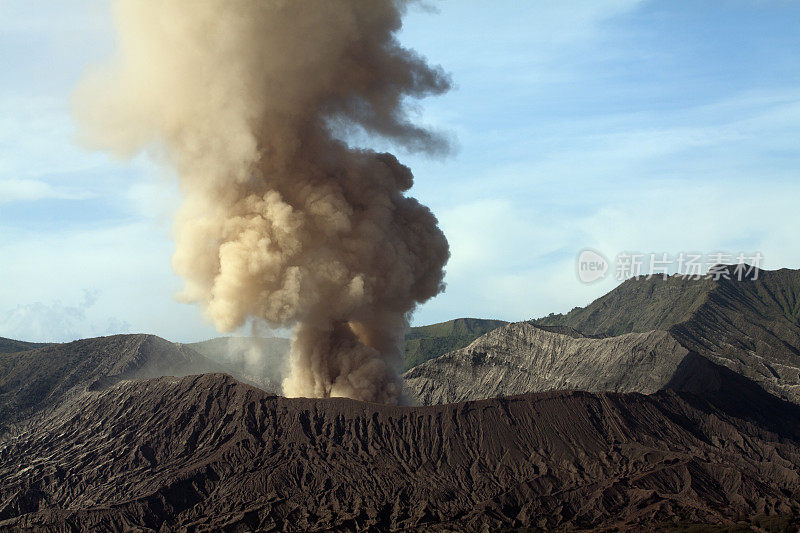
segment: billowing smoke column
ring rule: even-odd
[[[443,267],[449,256],[448,245],[431,211],[403,193],[412,186],[412,173],[391,154],[352,148],[340,140],[343,134],[359,132],[388,139],[409,150],[436,152],[447,148],[441,138],[409,122],[403,100],[441,93],[449,89],[448,77],[396,41],[406,3],[392,0],[119,0],[113,6],[118,32],[118,53],[111,63],[90,73],[76,91],[75,109],[83,141],[127,158],[147,149],[178,170],[184,201],[176,216],[174,268],[186,281],[184,299],[201,304],[220,331],[230,332],[255,316],[274,326],[296,326],[284,393],[290,396],[343,396],[378,402],[397,402],[402,388],[398,374],[401,341],[413,308],[443,290]]]

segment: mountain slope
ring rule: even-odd
[[[2,337],[0,337],[0,354],[13,353],[35,349],[49,345],[49,343],[37,343],[21,341]]]
[[[642,332],[654,329],[668,330],[686,348],[755,380],[772,393],[795,402],[800,402],[800,270],[758,271],[757,279],[739,281],[733,276],[732,267],[728,267],[728,279],[689,280],[674,276],[664,280],[658,277],[652,279],[632,278],[585,308],[577,308],[565,315],[552,315],[531,322],[535,324],[567,326],[585,334],[615,335],[632,332]]]
[[[72,412],[55,412],[40,430],[23,433],[0,446],[0,529],[73,530],[138,528],[142,530],[328,530],[397,529],[467,531],[515,527],[653,529],[655,524],[683,521],[730,524],[739,516],[800,513],[796,497],[800,485],[799,408],[754,388],[751,395],[737,396],[739,376],[723,369],[723,378],[734,380],[713,403],[697,396],[663,392],[653,395],[570,392],[553,392],[433,407],[390,407],[341,399],[319,400],[278,398],[219,374],[121,382],[106,389],[84,392]],[[762,415],[761,424],[739,418],[736,409]]]
[[[575,334],[553,332],[522,322],[502,327],[482,336],[465,348],[452,352],[413,368],[404,374],[405,385],[410,397],[422,404],[436,404],[557,389],[651,393],[661,389],[672,380],[676,369],[689,352],[666,332],[631,333],[615,337],[597,339]]]
[[[709,294],[703,304],[697,308],[689,319],[670,328],[673,335],[687,348],[754,380],[771,393],[800,404],[800,271],[784,269],[776,271],[763,271],[757,280],[740,282],[731,280],[720,280]]]
[[[173,344],[156,336],[140,334],[103,337],[47,346],[36,350],[0,355],[0,435],[4,425],[26,418],[43,409],[61,406],[85,391],[99,389],[125,379],[139,379],[170,375],[181,376],[202,372],[218,372],[229,371],[226,367],[211,361],[190,349]]]
[[[570,327],[586,335],[612,336],[635,332],[644,332],[654,330],[667,330],[674,325],[690,319],[692,315],[706,300],[710,292],[716,289],[718,283],[709,278],[695,280],[673,275],[665,279],[657,276],[649,279],[645,277],[630,278],[614,289],[585,307],[575,308],[567,314],[552,314],[542,318],[531,320],[533,324],[545,326],[565,326]]]

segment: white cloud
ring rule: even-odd
[[[87,313],[97,301],[98,295],[97,291],[84,290],[83,300],[73,304],[65,304],[58,300],[48,304],[37,302],[17,306],[0,315],[0,334],[11,338],[44,342],[66,342],[82,338],[128,332],[131,324],[113,317],[104,317],[100,323],[92,323],[87,320]]]
[[[23,232],[0,227],[0,257],[15,259],[0,261],[0,317],[12,317],[30,313],[46,316],[76,305],[68,303],[82,300],[83,290],[97,291],[97,301],[85,309],[85,315],[77,322],[59,322],[62,328],[51,335],[42,330],[39,337],[28,337],[23,340],[46,340],[58,336],[66,339],[71,332],[93,336],[107,334],[111,327],[109,320],[115,316],[118,325],[127,323],[131,332],[155,333],[171,340],[186,342],[215,336],[215,332],[197,307],[175,302],[174,295],[181,289],[182,281],[171,272],[170,261],[173,248],[167,236],[150,222],[137,222],[129,224],[54,232]],[[20,318],[1,332],[2,336],[26,336],[37,332],[25,328]]]
[[[81,199],[89,197],[88,193],[82,192],[63,190],[43,181],[30,179],[26,180],[0,179],[0,204],[18,201],[32,201],[51,198],[56,199]]]
[[[12,97],[0,98],[0,178],[11,179],[41,179],[46,176],[50,179],[58,179],[58,176],[88,174],[92,169],[103,166],[109,167],[108,157],[78,148],[73,143],[75,126],[67,108],[66,93],[62,99],[47,97]]]
[[[492,317],[513,320],[532,318],[540,309],[549,311],[559,306],[565,288],[582,289],[575,276],[572,264],[573,254],[569,244],[576,241],[576,228],[566,224],[557,224],[546,210],[520,204],[507,198],[491,198],[467,203],[442,211],[438,218],[451,246],[451,259],[447,265],[446,292],[422,308],[417,315],[417,323],[437,321],[460,316]]]
[[[583,285],[575,276],[575,257],[583,247],[596,248],[612,260],[619,252],[667,253],[674,257],[681,252],[762,252],[765,268],[800,267],[800,245],[794,236],[800,220],[796,205],[800,187],[792,168],[774,157],[776,153],[794,154],[800,119],[797,103],[800,93],[778,89],[771,93],[746,94],[674,113],[669,117],[609,116],[550,126],[548,140],[541,141],[542,131],[504,131],[500,140],[482,136],[485,153],[454,165],[422,165],[421,175],[452,172],[440,179],[437,192],[459,184],[445,196],[434,197],[436,209],[453,251],[447,274],[448,292],[423,307],[417,315],[418,323],[469,315],[519,320],[584,305],[611,289],[618,282],[610,278],[599,284]],[[488,155],[496,141],[507,152]],[[467,139],[468,145],[477,146],[481,141]],[[539,133],[538,143],[529,141]]]

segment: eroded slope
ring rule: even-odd
[[[674,276],[665,280],[659,277],[631,279],[584,308],[577,308],[565,315],[552,315],[531,322],[541,325],[555,325],[572,328],[584,334],[615,335],[656,329],[667,330],[686,348],[758,382],[766,391],[800,404],[800,270],[783,269],[775,271],[759,270],[754,279],[738,280],[733,267],[729,266],[726,273],[716,280],[709,278],[695,280]]]
[[[781,397],[800,404],[800,271],[783,269],[776,271],[761,271],[757,280],[741,281],[720,279],[701,306],[697,308],[689,319],[672,327],[671,332],[684,346],[757,382],[767,390]]]
[[[565,331],[549,331],[522,321],[499,328],[479,338],[466,348],[452,352],[414,368],[403,374],[409,397],[422,404],[437,404],[556,389],[651,393],[661,389],[673,379],[676,371],[688,352],[668,332],[631,333],[615,337],[596,339]]]
[[[798,408],[757,390],[740,398],[737,386],[721,388],[727,400],[714,402],[666,391],[652,396],[554,392],[433,407],[389,407],[341,399],[315,400],[276,398],[221,374],[120,383],[82,396],[77,410],[52,416],[45,431],[29,431],[0,446],[0,529],[77,530],[120,528],[219,530],[319,530],[398,529],[474,531],[504,527],[581,528],[612,526],[639,529],[677,520],[729,523],[737,516],[797,512],[800,463]],[[761,423],[739,419],[734,411],[745,402],[748,412],[764,411]]]

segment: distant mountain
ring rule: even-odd
[[[14,353],[38,348],[49,345],[51,343],[37,343],[21,341],[7,338],[0,337],[0,354],[9,353]]]
[[[408,369],[448,352],[466,346],[478,337],[496,328],[508,323],[504,321],[484,319],[466,318],[460,318],[449,321],[430,325],[410,328],[405,338],[405,353],[404,370]]]
[[[425,403],[456,401],[555,388],[648,393],[678,383],[687,386],[683,376],[675,374],[682,360],[690,355],[728,368],[750,379],[777,396],[800,404],[800,271],[783,269],[776,271],[759,271],[756,280],[712,279],[690,280],[678,277],[632,278],[585,308],[577,308],[565,315],[552,315],[534,321],[506,326],[478,339],[469,346],[412,369],[404,375],[410,395]]]
[[[289,340],[284,338],[223,337],[190,344],[174,344],[153,335],[116,335],[61,344],[36,343],[0,338],[0,434],[6,425],[25,418],[46,407],[54,405],[84,389],[102,387],[123,379],[138,379],[165,376],[180,376],[209,372],[224,372],[271,393],[279,393],[288,360]],[[406,353],[416,361],[426,360],[463,346],[486,331],[504,323],[500,321],[472,319],[458,319],[448,322],[410,329]]]
[[[592,530],[637,531],[688,530],[692,523],[717,524],[720,531],[797,527],[800,460],[800,408],[771,396],[723,367],[719,396],[710,399],[667,391],[652,395],[572,392],[552,392],[431,407],[391,407],[343,399],[288,399],[276,397],[220,374],[123,382],[79,394],[70,410],[54,411],[36,426],[0,444],[0,530],[270,531],[399,531]]]
[[[153,335],[119,335],[81,340],[69,343],[51,345],[33,350],[0,355],[0,434],[4,426],[29,417],[45,409],[64,405],[87,390],[98,390],[121,380],[149,378],[163,376],[181,376],[206,372],[229,372],[228,368],[212,361],[188,348],[179,346]]]

